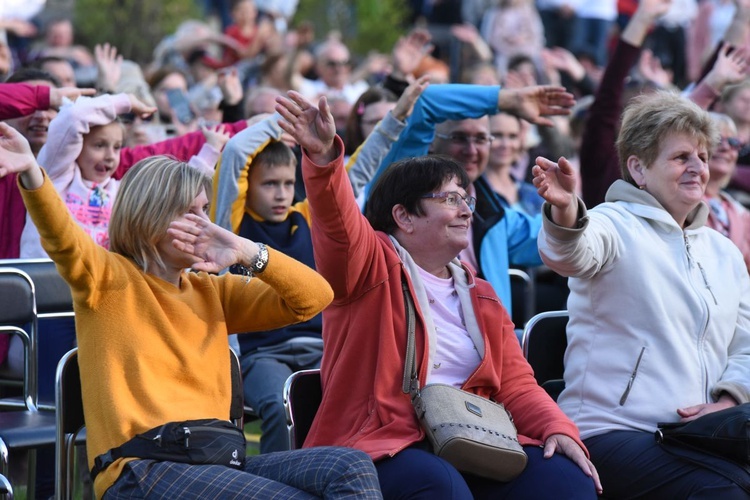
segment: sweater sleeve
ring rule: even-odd
[[[314,214],[311,230],[317,271],[325,277],[333,288],[336,301],[345,300],[357,290],[366,289],[368,284],[386,279],[387,271],[376,267],[376,262],[385,261],[379,258],[382,254],[382,249],[378,242],[376,234],[357,206],[343,163],[343,141],[336,136],[336,146],[340,155],[329,164],[324,166],[316,165],[304,153],[302,160],[302,171],[307,192],[310,211]]]
[[[150,156],[161,155],[170,155],[182,161],[186,161],[192,156],[198,154],[202,146],[205,142],[205,138],[200,130],[188,134],[153,144],[128,148],[122,148],[120,155],[120,164],[114,175],[115,179],[121,179],[124,174],[134,165],[139,161]],[[234,135],[247,127],[246,121],[224,124],[230,135]]]
[[[370,188],[389,165],[403,158],[426,155],[434,138],[436,125],[447,120],[456,120],[480,117],[498,112],[498,100],[499,86],[466,85],[462,84],[446,84],[428,86],[416,102],[406,127],[383,160],[369,183],[365,188],[365,198],[369,197]]]
[[[378,167],[402,131],[406,127],[406,123],[400,121],[393,117],[390,110],[377,125],[365,141],[350,158],[347,167],[348,173],[355,197],[358,196],[363,187],[372,179]]]
[[[539,252],[544,263],[554,271],[563,276],[587,279],[593,277],[610,263],[618,258],[620,252],[621,240],[619,234],[608,218],[600,215],[589,217],[583,202],[579,199],[579,214],[580,227],[571,229],[556,225],[551,219],[551,206],[546,202],[542,208],[543,224],[538,239]]]
[[[245,199],[248,187],[248,169],[255,156],[261,151],[273,140],[280,140],[283,132],[277,123],[281,115],[274,114],[242,131],[230,139],[226,145],[214,175],[214,203],[211,208],[211,218],[220,226],[238,233],[244,211]]]
[[[44,110],[50,108],[50,87],[43,85],[34,86],[24,83],[2,83],[0,86],[0,120],[4,120],[29,115],[38,110]]]
[[[109,252],[94,242],[76,222],[45,173],[44,185],[35,190],[26,190],[19,181],[18,185],[29,215],[39,232],[43,248],[55,263],[58,270],[67,283],[71,286],[74,302],[83,302],[94,308],[98,298],[98,285],[105,281],[105,277],[112,269],[107,264]]]
[[[214,147],[205,142],[198,154],[190,158],[188,164],[195,168],[202,171],[206,176],[213,177],[215,171],[215,167],[221,153]]]
[[[44,166],[50,178],[58,189],[65,189],[73,180],[76,160],[82,151],[84,135],[88,134],[92,126],[97,126],[109,124],[116,119],[118,114],[130,111],[130,101],[125,93],[115,95],[104,95],[93,98],[80,98],[73,104],[63,107],[57,117],[50,122],[47,142],[42,148],[38,156],[38,163]]]
[[[256,331],[266,331],[309,320],[323,310],[333,300],[333,293],[327,281],[319,274],[308,266],[269,247],[269,259],[267,268],[260,274],[248,281],[245,277],[228,273],[215,279],[223,280],[225,285],[223,304],[229,333],[238,333]]]

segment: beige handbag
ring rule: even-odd
[[[445,384],[429,384],[421,388],[417,375],[415,356],[415,317],[414,306],[405,278],[402,283],[407,313],[408,338],[402,391],[411,395],[412,404],[436,455],[448,461],[459,471],[502,482],[511,481],[523,471],[527,462],[527,456],[517,438],[517,432],[510,414],[503,405]]]

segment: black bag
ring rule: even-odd
[[[95,464],[91,472],[92,478],[122,456],[199,465],[212,464],[224,465],[236,469],[243,469],[246,451],[246,442],[243,430],[228,421],[216,419],[203,419],[180,422],[170,422],[138,435],[121,445],[95,458]]]
[[[689,422],[659,423],[655,434],[656,440],[666,452],[685,461],[717,473],[732,481],[750,494],[750,402],[706,415]]]
[[[705,415],[689,422],[659,423],[656,433],[656,440],[660,443],[687,447],[704,451],[727,458],[744,465],[750,465],[750,402]]]

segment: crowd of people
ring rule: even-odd
[[[457,0],[408,2],[414,23],[386,54],[353,55],[340,33],[317,34],[309,23],[294,17],[297,2],[205,1],[214,22],[186,20],[157,46],[148,65],[129,61],[112,45],[77,46],[70,18],[34,19],[44,1],[0,12],[0,259],[51,258],[74,294],[75,331],[46,322],[38,341],[64,336],[39,364],[40,399],[54,399],[53,368],[66,349],[78,346],[87,429],[87,449],[96,497],[477,498],[699,498],[747,498],[736,464],[711,458],[711,467],[683,461],[665,452],[652,437],[658,423],[686,421],[750,400],[750,0]],[[406,295],[416,304],[416,361],[419,381],[453,386],[506,405],[529,461],[521,475],[507,483],[462,472],[432,451],[403,384],[407,346]],[[261,454],[231,466],[158,458],[145,450],[99,465],[143,434],[170,422],[226,419],[231,395],[227,354],[231,347],[240,355],[244,397],[262,419]],[[556,402],[537,384],[516,337],[525,320],[513,307],[512,267],[524,269],[533,277],[535,311],[568,309],[565,389]],[[289,374],[319,367],[324,396],[303,450],[290,451],[281,391]],[[23,372],[23,344],[0,335],[0,365],[10,374]],[[49,465],[40,453],[37,496],[50,496]]]

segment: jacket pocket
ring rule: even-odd
[[[647,347],[643,346],[638,357],[633,370],[630,376],[626,387],[620,399],[619,404],[621,406],[623,406],[627,400],[638,373],[639,368],[644,354]]]

